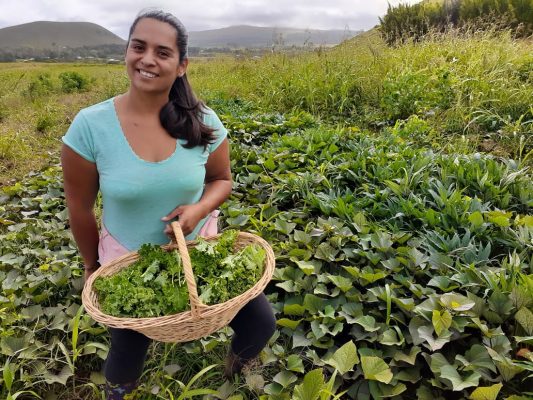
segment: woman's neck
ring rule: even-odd
[[[124,105],[127,110],[133,112],[138,115],[147,114],[156,114],[158,115],[163,106],[168,102],[168,94],[157,94],[151,95],[144,93],[138,93],[135,89],[130,87],[128,91],[121,96]]]

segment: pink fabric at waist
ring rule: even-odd
[[[100,233],[98,251],[100,265],[108,263],[121,256],[128,253],[130,251],[123,246],[112,236],[109,233],[102,223],[102,228]],[[218,219],[219,211],[215,209],[208,217],[205,223],[199,231],[198,236],[205,237],[216,235],[218,232]]]

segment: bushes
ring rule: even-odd
[[[58,74],[61,81],[61,88],[64,93],[68,93],[86,91],[89,86],[89,79],[82,75],[77,72],[72,71],[70,72],[65,72]]]

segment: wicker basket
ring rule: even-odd
[[[204,305],[199,298],[187,248],[195,244],[194,242],[186,243],[181,229],[177,221],[172,223],[177,244],[170,244],[161,247],[168,250],[177,248],[181,254],[186,281],[188,288],[190,303],[190,310],[167,316],[146,318],[128,318],[116,317],[104,314],[99,308],[98,300],[92,286],[97,277],[112,275],[136,261],[139,257],[136,252],[129,253],[116,259],[109,263],[102,266],[91,275],[86,282],[82,294],[82,301],[88,314],[95,320],[110,327],[131,329],[140,332],[153,339],[163,342],[184,342],[198,339],[214,332],[229,324],[240,309],[263,291],[271,278],[275,267],[275,259],[273,251],[269,244],[261,238],[253,234],[240,232],[236,241],[235,248],[240,249],[251,243],[259,244],[266,252],[266,258],[263,274],[259,281],[251,288],[245,292],[223,303],[212,305]],[[205,239],[214,240],[220,235],[216,235]]]

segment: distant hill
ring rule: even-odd
[[[98,59],[122,59],[126,41],[108,30],[96,24],[87,22],[61,22],[39,21],[0,29],[0,61],[13,61],[17,59],[52,60],[75,60],[91,58]],[[202,31],[190,31],[189,36],[190,55],[197,55],[204,49],[265,49],[274,46],[278,48],[289,47],[307,47],[336,45],[347,39],[354,37],[362,31],[296,29],[290,28],[260,27],[242,25],[219,29]]]
[[[87,22],[60,22],[39,21],[18,25],[0,29],[0,48],[7,48],[16,49],[26,47],[41,50],[57,49],[62,47],[75,48],[87,46],[92,47],[104,45],[123,45],[126,43],[123,39],[99,25]]]
[[[210,48],[259,48],[270,47],[273,45],[282,46],[304,46],[333,45],[338,44],[345,40],[355,36],[363,31],[337,30],[324,30],[266,27],[259,27],[243,25],[218,29],[201,31],[193,31],[189,32],[189,44],[191,47]]]

